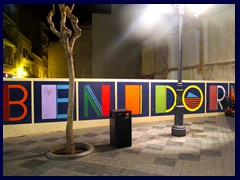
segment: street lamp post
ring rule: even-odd
[[[183,27],[184,15],[187,16],[193,16],[193,18],[197,18],[198,15],[202,13],[208,8],[212,5],[208,4],[187,4],[189,5],[179,4],[178,6],[174,5],[168,6],[170,5],[162,5],[156,6],[156,4],[152,5],[148,5],[148,7],[142,17],[142,21],[152,22],[148,24],[154,25],[153,24],[153,20],[157,20],[160,14],[163,13],[170,13],[175,15],[175,12],[178,12],[179,18],[179,42],[178,63],[178,79],[176,93],[177,91],[177,102],[175,108],[175,112],[174,125],[172,126],[171,133],[174,136],[185,136],[186,134],[186,129],[184,125],[183,124],[183,120],[184,108],[182,100],[183,99],[183,95],[182,74],[182,31]],[[160,8],[158,7],[161,6]]]
[[[177,102],[175,108],[175,112],[174,125],[172,126],[172,130],[171,134],[174,136],[185,136],[186,134],[186,129],[184,125],[183,124],[183,115],[184,107],[182,101],[183,90],[182,79],[182,38],[183,20],[184,10],[184,6],[185,5],[181,4],[179,6],[179,43],[178,62],[178,79],[176,93],[177,91]]]

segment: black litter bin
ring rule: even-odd
[[[118,109],[116,110],[111,110],[110,113],[110,145],[117,147],[130,147],[132,144],[132,128],[131,115],[131,111],[123,109]]]

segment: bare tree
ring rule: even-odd
[[[69,80],[68,109],[68,115],[66,129],[67,154],[74,154],[75,152],[75,146],[73,136],[73,121],[74,103],[75,85],[74,81],[75,77],[74,66],[73,54],[73,50],[76,39],[78,39],[81,35],[81,30],[78,26],[78,18],[73,15],[72,13],[74,6],[73,4],[71,8],[63,4],[59,4],[58,6],[61,14],[60,27],[60,31],[56,30],[55,26],[52,20],[53,15],[54,17],[55,11],[55,6],[53,3],[53,10],[50,11],[47,17],[48,22],[50,26],[51,31],[60,38],[60,41],[64,48],[65,56],[67,63]],[[67,17],[70,21],[73,28],[73,35],[71,30],[66,27],[66,19]]]

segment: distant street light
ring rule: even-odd
[[[174,124],[172,127],[171,134],[174,136],[185,136],[186,134],[186,129],[184,125],[183,126],[183,121],[184,107],[182,101],[183,90],[182,79],[182,36],[183,22],[185,11],[189,11],[187,13],[193,16],[194,17],[198,17],[199,14],[203,13],[206,9],[210,7],[210,5],[208,4],[196,4],[188,5],[181,4],[177,5],[149,5],[145,12],[143,16],[143,20],[147,20],[153,24],[153,20],[157,20],[160,14],[160,12],[167,13],[172,13],[172,14],[177,12],[179,15],[179,42],[178,63],[178,79],[176,93],[177,91],[177,102],[175,108],[175,113]]]
[[[24,71],[23,68],[18,68],[18,78],[25,78],[27,76],[27,72]]]

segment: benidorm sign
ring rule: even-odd
[[[120,81],[116,80],[110,81],[84,81],[76,80],[76,88],[74,114],[74,120],[85,120],[108,119],[110,110],[113,109],[128,109],[132,111],[133,117],[159,116],[168,115],[173,115],[177,97],[176,88],[176,82],[158,81]],[[66,121],[67,117],[68,93],[69,86],[67,81],[3,81],[3,124],[39,123]],[[225,93],[229,93],[231,99],[235,98],[235,83],[207,82],[191,82],[183,82],[184,89],[182,99],[184,107],[184,114],[223,112],[226,107]]]

